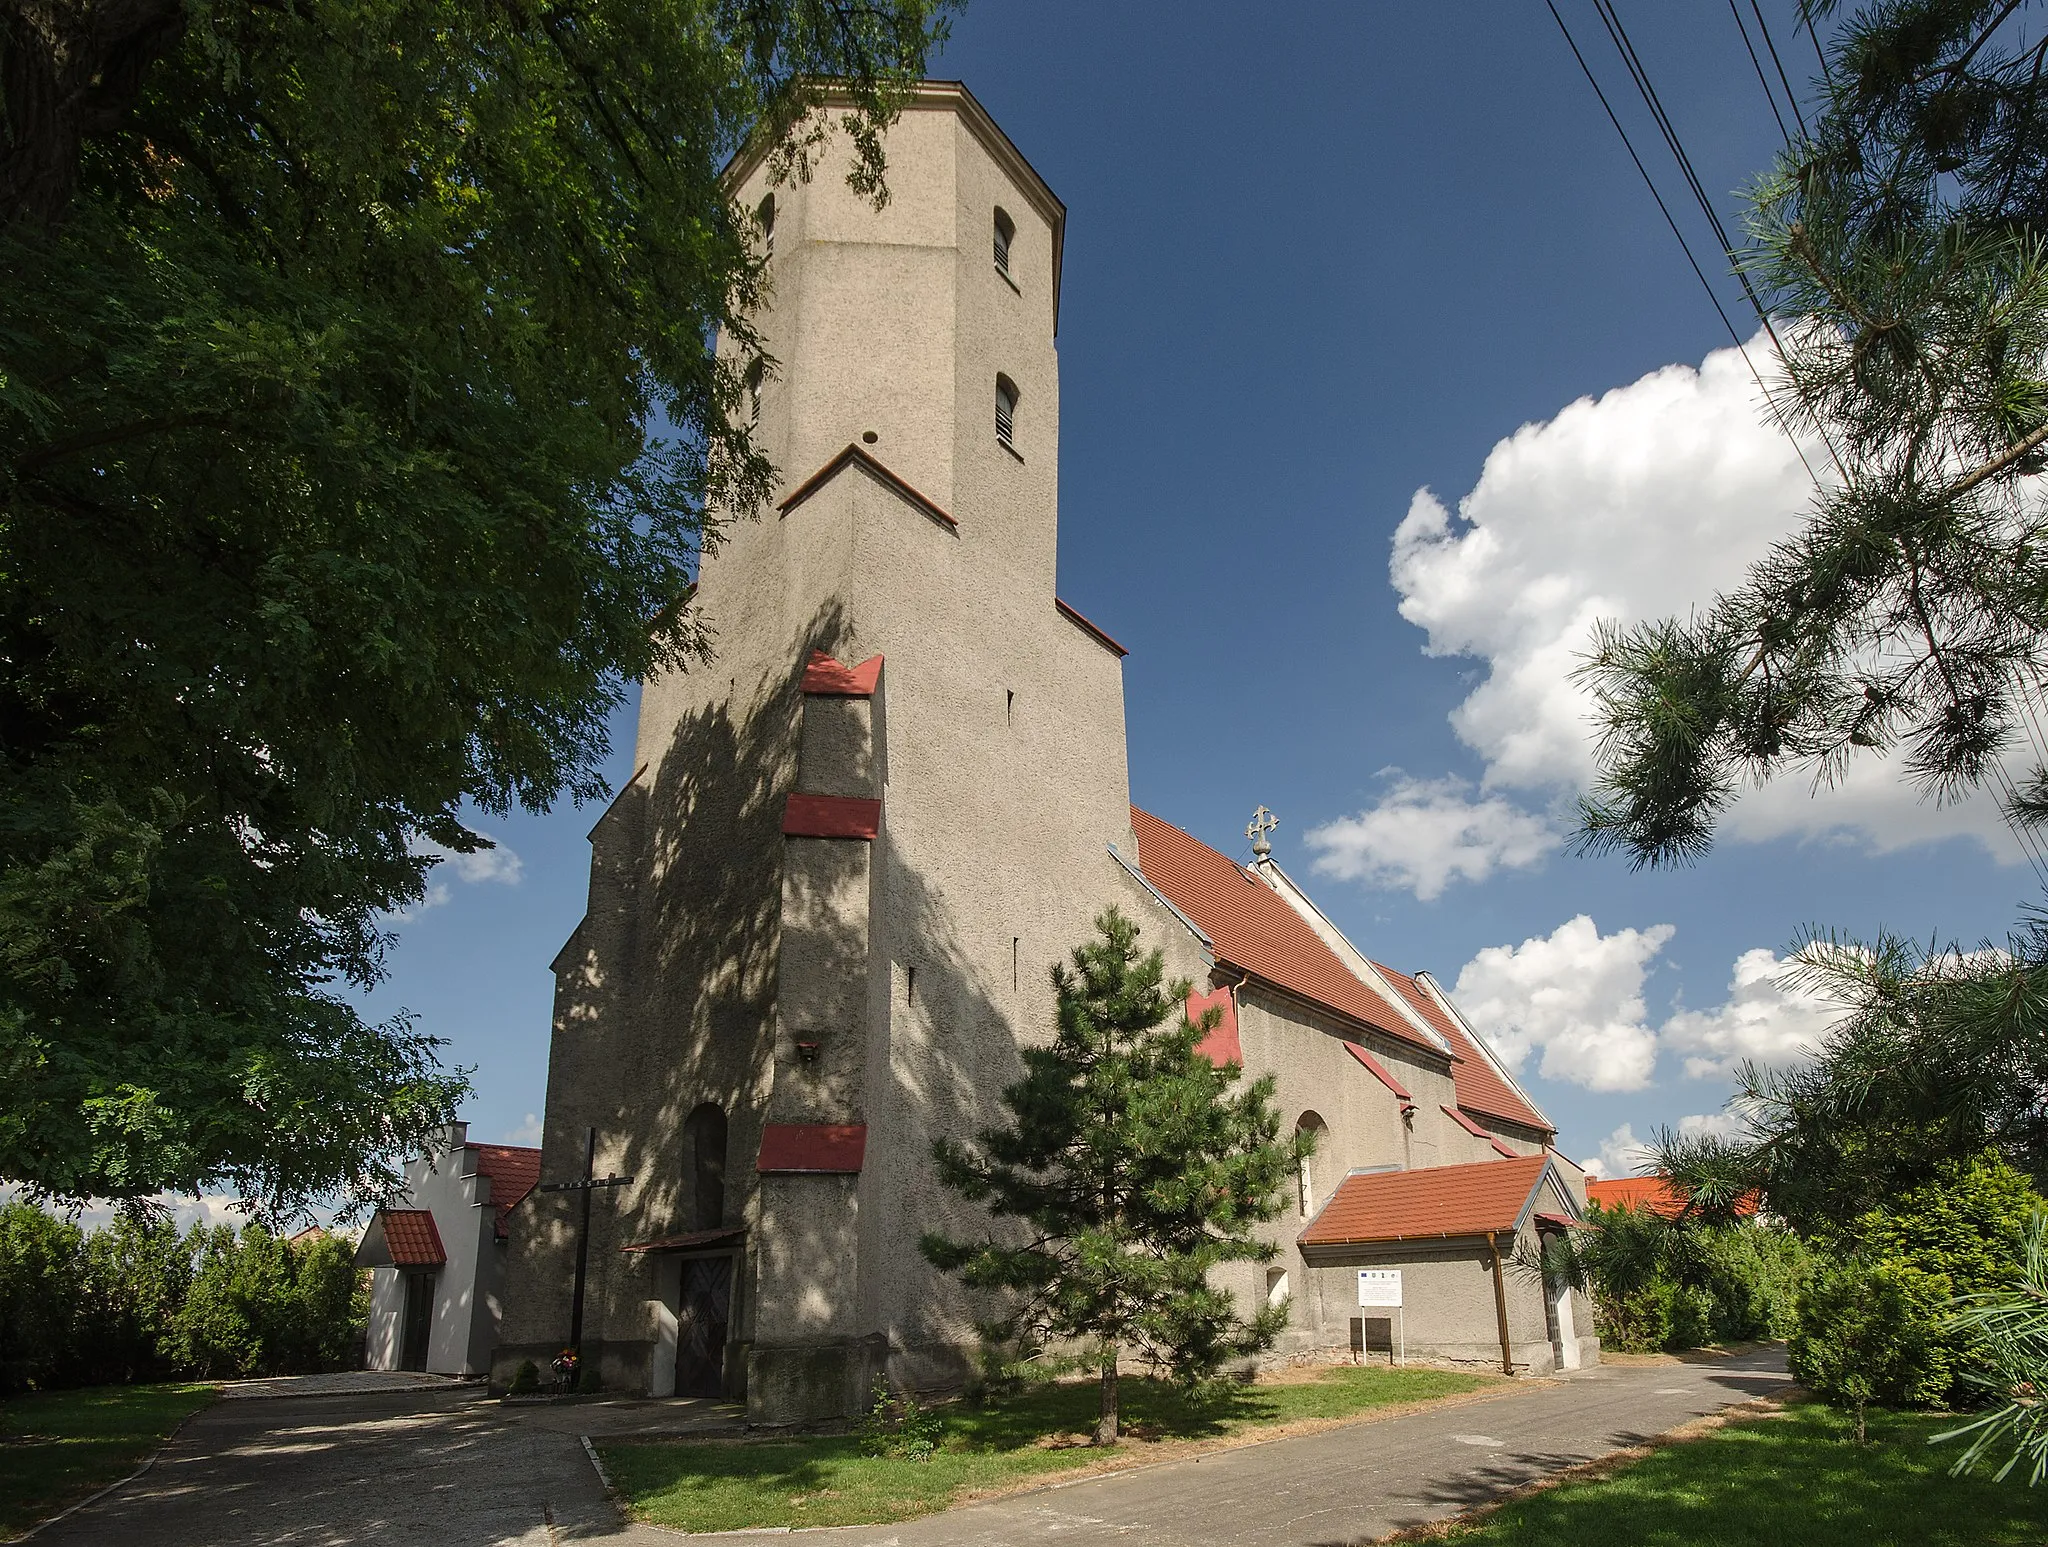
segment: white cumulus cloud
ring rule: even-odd
[[[470,853],[461,853],[423,839],[415,839],[411,847],[414,854],[437,861],[428,874],[423,898],[411,907],[393,912],[392,921],[403,924],[425,911],[449,903],[455,893],[446,876],[468,885],[489,884],[518,885],[523,878],[523,860],[501,840],[493,841],[492,846]]]
[[[1636,1137],[1632,1124],[1624,1123],[1601,1141],[1599,1155],[1581,1160],[1581,1168],[1594,1179],[1615,1179],[1638,1175],[1651,1156],[1650,1145]],[[1690,1114],[1680,1119],[1676,1129],[1683,1138],[1711,1135],[1729,1138],[1737,1136],[1743,1129],[1742,1119],[1731,1113]]]
[[[1812,1051],[1841,1007],[1811,990],[1785,981],[1790,964],[1765,947],[1745,951],[1734,964],[1727,999],[1717,1008],[1705,1012],[1681,1011],[1666,1022],[1661,1037],[1668,1048],[1684,1056],[1684,1072],[1690,1078],[1728,1075],[1743,1060],[1782,1065]]]
[[[543,1120],[539,1114],[528,1112],[521,1123],[514,1127],[498,1142],[513,1146],[540,1147],[543,1137]]]
[[[1740,581],[1748,564],[1799,523],[1811,493],[1810,478],[1784,433],[1762,411],[1758,384],[1735,349],[1711,353],[1698,369],[1674,364],[1518,430],[1494,446],[1474,487],[1450,510],[1431,490],[1418,490],[1392,541],[1391,574],[1403,616],[1427,632],[1427,654],[1472,656],[1486,663],[1486,675],[1451,714],[1454,730],[1485,762],[1483,790],[1535,792],[1544,804],[1589,782],[1594,766],[1586,698],[1571,678],[1597,619],[1633,621],[1689,611]],[[1841,785],[1816,796],[1797,772],[1739,800],[1725,821],[1727,835],[1741,839],[1845,837],[1881,852],[1935,837],[1970,834],[2007,862],[2020,858],[1989,799],[1944,809],[1921,800],[1890,766],[1863,757]],[[1769,347],[1751,346],[1752,357],[1766,361]]]
[[[1543,1076],[1599,1090],[1638,1090],[1649,1083],[1657,1057],[1657,1034],[1648,1023],[1642,988],[1649,964],[1676,932],[1669,924],[1602,935],[1590,917],[1582,914],[1557,927],[1548,937],[1532,937],[1518,945],[1483,948],[1460,972],[1455,992],[1458,1004],[1510,1067],[1517,1068],[1532,1054],[1540,1055],[1537,1070]]]
[[[1372,808],[1313,827],[1304,835],[1318,872],[1379,887],[1409,889],[1422,901],[1435,900],[1452,880],[1483,881],[1497,869],[1527,868],[1540,862],[1558,845],[1552,824],[1497,795],[1477,795],[1470,782],[1453,777],[1426,780],[1400,775]]]

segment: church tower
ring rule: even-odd
[[[743,1395],[758,1420],[827,1416],[859,1409],[875,1376],[929,1387],[966,1373],[975,1307],[916,1252],[921,1232],[975,1227],[934,1176],[931,1143],[996,1121],[1000,1089],[1019,1073],[1018,1046],[1051,1035],[1050,965],[1088,935],[1094,913],[1135,885],[1118,860],[1132,853],[1119,646],[1055,598],[1059,383],[1055,343],[1065,208],[971,95],[959,84],[923,84],[887,135],[889,201],[879,212],[846,187],[843,140],[807,182],[775,187],[757,156],[731,168],[730,183],[770,234],[772,291],[758,326],[774,364],[752,393],[758,441],[782,474],[774,506],[734,525],[703,567],[696,604],[716,635],[712,663],[644,686],[634,778],[595,827],[588,913],[559,955],[542,1177],[579,1177],[593,1132],[595,1172],[633,1178],[591,1199],[583,1349],[611,1390]],[[520,1210],[496,1382],[568,1341],[580,1200],[537,1191]]]

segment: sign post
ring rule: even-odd
[[[1358,1305],[1365,1308],[1391,1308],[1395,1310],[1398,1339],[1397,1364],[1405,1364],[1405,1320],[1403,1306],[1402,1270],[1378,1269],[1360,1269],[1358,1273]]]
[[[572,1300],[569,1347],[575,1354],[578,1382],[581,1378],[582,1359],[581,1355],[592,1193],[597,1189],[629,1185],[635,1178],[608,1173],[603,1179],[593,1176],[596,1135],[595,1127],[587,1129],[585,1166],[581,1180],[538,1184],[541,1192],[577,1191],[581,1193],[580,1219]]]

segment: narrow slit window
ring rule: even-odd
[[[1012,725],[1014,721],[1014,690],[1006,690],[1006,725]]]
[[[1013,937],[1012,944],[1012,968],[1013,992],[1020,988],[1020,937]]]
[[[764,242],[764,257],[772,257],[774,249],[774,241],[776,210],[773,193],[764,196],[757,208],[756,216]]]
[[[998,207],[994,210],[993,225],[993,255],[995,268],[1007,277],[1011,274],[1010,261],[1011,247],[1015,232],[1014,223],[1004,210]]]
[[[763,362],[757,357],[749,367],[746,376],[746,405],[748,428],[752,429],[759,426],[761,414],[762,382],[764,373]]]
[[[1014,433],[1016,412],[1019,396],[1014,383],[1006,376],[998,375],[996,382],[996,406],[995,421],[997,438],[1004,446],[1014,448]]]
[[[915,1005],[916,968],[912,966],[907,968],[906,977],[906,1004]]]

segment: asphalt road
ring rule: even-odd
[[[1346,1547],[1461,1511],[1502,1491],[1665,1432],[1689,1420],[1784,1387],[1783,1353],[1766,1350],[1730,1359],[1636,1367],[1602,1367],[1555,1381],[1513,1386],[1498,1396],[1053,1487],[900,1525],[804,1532],[805,1540],[848,1547],[1017,1547],[1115,1542],[1135,1547]],[[676,1547],[685,1537],[619,1521],[568,1421],[575,1408],[513,1414],[470,1391],[274,1399],[217,1404],[190,1423],[146,1475],[38,1535],[35,1547],[349,1547],[431,1542],[434,1547],[550,1547],[590,1541],[613,1547]],[[740,1534],[689,1540],[739,1542]]]

